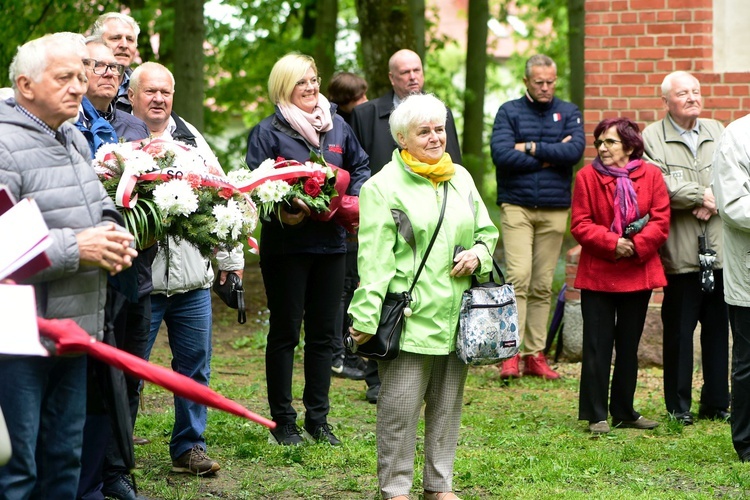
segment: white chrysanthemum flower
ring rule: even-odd
[[[173,148],[175,158],[174,167],[184,172],[203,172],[207,171],[207,168],[202,157],[193,149],[187,150],[177,147]]]
[[[126,168],[138,174],[149,172],[158,168],[157,164],[153,157],[149,154],[140,150],[134,150],[124,150],[119,152],[125,161]]]
[[[243,223],[243,215],[237,202],[233,200],[229,200],[226,205],[218,205],[214,206],[212,212],[216,220],[212,232],[225,241],[229,236],[233,240],[237,240],[241,234]]]
[[[227,176],[233,185],[239,185],[249,182],[253,177],[253,172],[245,168],[238,168],[240,169],[233,170],[228,173]]]
[[[104,157],[108,154],[112,152],[116,152],[121,154],[125,149],[118,143],[105,143],[100,146],[95,155],[95,160],[100,163],[104,163]]]
[[[108,154],[113,153],[121,154],[123,149],[118,143],[109,143],[108,144],[104,144],[98,149],[92,162],[95,170],[98,175],[112,175],[118,170],[118,159],[113,155],[107,160],[104,159]]]
[[[191,187],[187,180],[175,179],[158,185],[153,191],[153,198],[160,210],[167,214],[188,216],[197,210],[199,202],[197,196]]]
[[[274,159],[268,158],[261,163],[255,171],[259,171],[272,170],[275,163],[276,163]]]
[[[267,181],[257,187],[254,191],[256,195],[261,203],[276,203],[281,201],[291,188],[289,184],[283,181]]]

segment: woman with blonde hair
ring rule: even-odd
[[[331,372],[332,341],[335,335],[341,335],[336,319],[344,283],[346,245],[344,228],[332,221],[311,220],[311,209],[296,198],[293,206],[262,222],[260,246],[260,263],[270,314],[266,353],[266,377],[271,415],[277,426],[272,432],[273,442],[283,445],[297,445],[303,442],[303,431],[296,424],[297,414],[292,405],[292,375],[295,349],[299,343],[303,318],[305,327],[304,356],[305,385],[302,398],[306,410],[304,422],[305,436],[334,445],[341,444],[327,421]],[[302,162],[309,161],[312,152],[323,157],[329,164],[350,172],[350,183],[345,194],[355,196],[370,173],[368,159],[348,125],[335,113],[335,109],[319,91],[321,82],[313,58],[300,54],[287,54],[274,65],[268,80],[269,97],[275,105],[275,112],[255,126],[249,134],[246,161],[249,169],[256,169],[264,160],[281,157]]]

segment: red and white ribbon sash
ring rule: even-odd
[[[307,165],[297,164],[273,169],[269,169],[267,173],[261,174],[246,183],[236,186],[239,191],[245,193],[251,191],[267,181],[282,180],[286,180],[299,177],[308,177],[322,169],[321,165]]]

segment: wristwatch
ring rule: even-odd
[[[530,155],[532,150],[532,144],[534,144],[530,141],[525,143],[525,153]]]

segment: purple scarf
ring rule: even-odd
[[[611,225],[610,229],[619,235],[624,235],[624,229],[632,222],[640,218],[636,194],[631,180],[629,175],[643,164],[643,160],[639,159],[630,161],[624,168],[603,165],[598,155],[593,161],[592,165],[596,171],[603,175],[616,178],[616,184],[614,202],[614,219]]]

